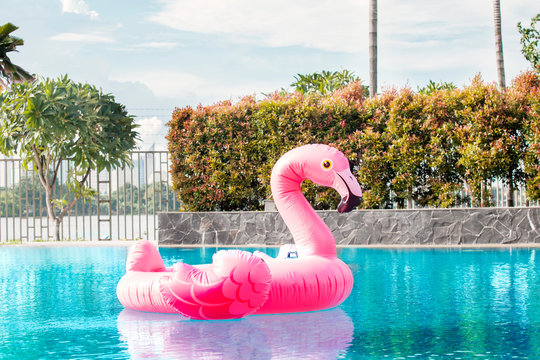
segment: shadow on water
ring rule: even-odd
[[[199,359],[203,358],[216,359],[318,359],[322,360],[339,358],[344,356],[353,339],[354,326],[350,317],[340,307],[325,311],[294,314],[252,316],[237,320],[221,321],[197,321],[189,320],[179,315],[150,313],[141,312],[125,309],[118,315],[117,324],[121,338],[126,344],[131,359],[151,358],[158,359]]]

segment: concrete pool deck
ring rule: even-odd
[[[131,246],[137,242],[135,241],[35,241],[37,242],[14,243],[1,243],[0,241],[0,246],[19,247],[127,247]]]
[[[415,244],[396,244],[392,245],[384,244],[362,245],[337,245],[337,248],[354,248],[377,249],[476,249],[499,249],[522,248],[540,248],[540,243],[516,243],[514,244],[461,244],[457,245],[453,244],[437,245],[431,244],[427,245]],[[125,240],[127,241],[51,241],[47,242],[43,241],[18,244],[19,243],[0,243],[0,247],[59,247],[130,247],[138,241]],[[282,245],[266,244],[225,245],[197,244],[159,244],[155,241],[151,241],[155,244],[163,248],[240,248],[276,248]]]

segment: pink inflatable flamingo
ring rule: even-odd
[[[309,204],[301,192],[301,183],[307,178],[318,184],[334,188],[343,197],[337,212],[349,212],[360,203],[362,191],[351,171],[346,157],[336,149],[325,145],[306,145],[287,152],[275,165],[271,177],[272,192],[277,208],[291,232],[296,246],[296,258],[281,256],[274,258],[260,252],[253,253],[237,250],[221,250],[214,255],[212,264],[194,266],[178,262],[170,269],[165,268],[163,261],[154,245],[147,241],[138,242],[128,255],[127,272],[118,284],[117,293],[120,302],[128,308],[144,311],[178,313],[193,319],[217,319],[238,318],[252,314],[266,314],[299,312],[321,310],[337,306],[346,299],[352,290],[353,276],[348,266],[336,257],[335,240],[330,230]]]

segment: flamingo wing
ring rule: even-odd
[[[171,275],[161,279],[160,290],[165,301],[183,315],[193,319],[226,319],[239,318],[253,313],[261,307],[268,298],[271,277],[269,268],[263,260],[249,252],[238,250],[221,250],[214,255],[212,266],[205,268],[200,268],[184,263],[176,264]]]

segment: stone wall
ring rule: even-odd
[[[443,245],[540,243],[540,208],[527,208],[433,209],[397,210],[361,210],[339,215],[336,211],[322,211],[318,212],[333,233],[338,245]],[[159,245],[279,245],[292,242],[292,238],[278,212],[234,212],[162,213],[158,215],[159,227]]]

